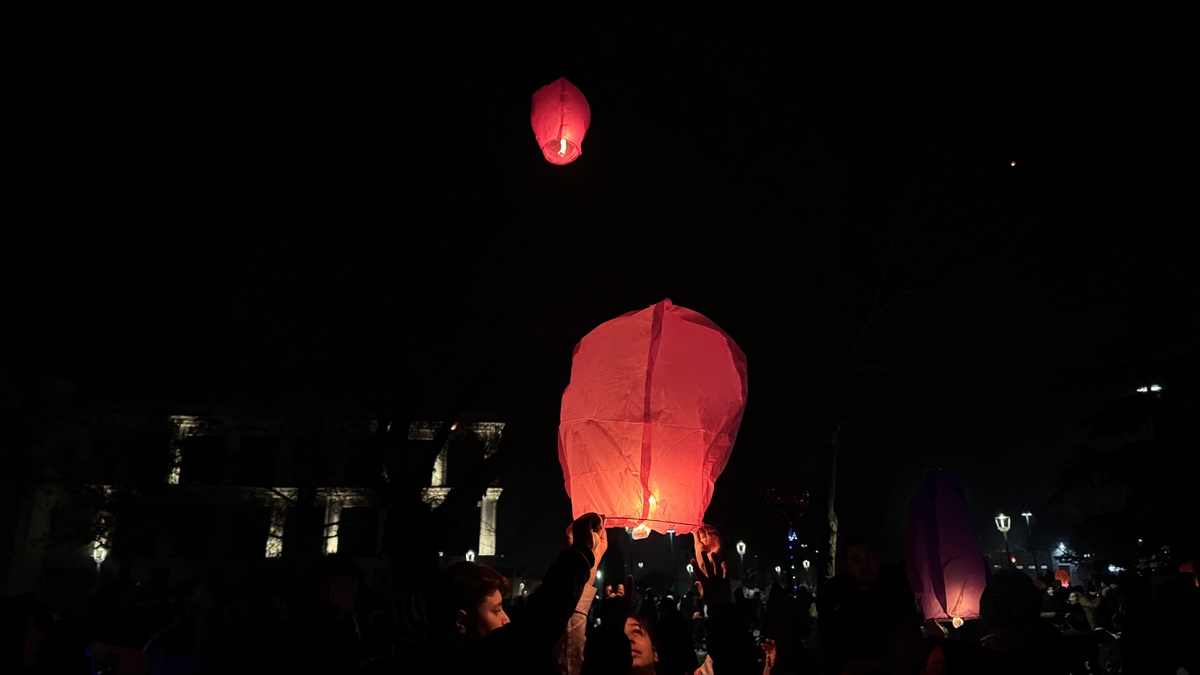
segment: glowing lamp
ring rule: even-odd
[[[559,432],[559,458],[575,518],[590,512],[603,514],[609,527],[630,527],[634,539],[647,537],[650,532],[688,534],[700,528],[717,478],[728,461],[745,406],[747,388],[745,356],[730,337],[704,316],[665,300],[646,309],[632,312],[600,325],[581,340],[574,352],[570,381],[563,394]]]
[[[106,559],[109,550],[104,546],[97,543],[94,548],[92,555],[94,562],[98,565],[102,564]]]
[[[988,564],[977,548],[977,535],[972,524],[963,488],[950,472],[937,469],[928,472],[909,504],[905,549],[905,565],[908,581],[925,618],[940,621],[979,618],[979,599],[988,581]]]
[[[547,161],[557,165],[570,164],[582,154],[581,145],[590,124],[590,106],[581,91],[565,78],[559,79],[537,90],[533,95],[531,121],[536,139]]]

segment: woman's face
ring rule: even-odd
[[[628,618],[625,625],[625,632],[630,642],[634,668],[645,667],[658,661],[657,653],[651,642],[649,637],[640,620],[633,618]]]

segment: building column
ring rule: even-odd
[[[336,495],[332,495],[327,498],[325,516],[325,526],[324,553],[328,555],[337,553],[338,547],[338,529],[343,506],[342,502]]]
[[[498,500],[504,488],[494,487],[489,487],[481,503],[479,548],[478,555],[483,556],[496,556],[496,529]]]

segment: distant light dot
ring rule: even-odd
[[[1010,166],[1014,167],[1016,166],[1016,162],[1015,161],[1011,161],[1010,164]]]

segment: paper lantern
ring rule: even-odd
[[[1197,576],[1194,570],[1194,566],[1190,560],[1180,565],[1179,570],[1180,574],[1188,574],[1192,576],[1194,586],[1200,587],[1200,577]]]
[[[989,572],[986,560],[977,547],[977,536],[971,521],[963,488],[950,472],[936,469],[926,473],[925,480],[909,502],[905,552],[907,577],[925,618],[941,621],[978,618],[980,597],[988,582]]]
[[[546,159],[553,164],[562,165],[571,163],[582,154],[581,146],[590,124],[590,107],[582,92],[565,78],[561,78],[535,91],[533,96],[531,119],[536,139]]]
[[[1054,578],[1061,583],[1063,588],[1069,587],[1070,583],[1070,575],[1067,569],[1057,569],[1054,574]]]
[[[649,532],[687,534],[701,527],[716,479],[727,463],[744,410],[747,393],[746,358],[732,339],[711,321],[694,311],[673,305],[669,299],[640,311],[632,312],[602,324],[583,338],[574,351],[570,381],[563,395],[559,431],[559,457],[575,518],[592,511],[606,516],[608,527],[631,527],[634,538],[649,536]]]

